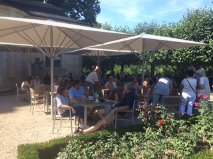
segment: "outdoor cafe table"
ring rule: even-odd
[[[91,108],[97,107],[102,105],[102,103],[93,101],[88,101],[86,102],[80,103],[84,108],[84,125],[87,125],[87,110],[88,108],[93,109]]]

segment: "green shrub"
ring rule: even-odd
[[[115,130],[111,129],[101,131],[85,135],[75,136],[71,138],[63,138],[51,140],[48,142],[36,144],[27,144],[18,146],[18,159],[37,159],[56,158],[58,153],[58,158],[63,159],[71,158],[76,159],[88,159],[99,158],[104,159],[109,158],[116,159],[123,158],[127,159],[140,158],[144,159],[167,158],[175,158],[177,159],[186,157],[187,159],[191,159],[190,156],[195,153],[207,149],[212,149],[213,137],[213,116],[212,112],[209,112],[206,106],[207,102],[201,100],[201,108],[199,109],[200,115],[192,117],[187,120],[178,120],[174,118],[174,114],[168,112],[162,107],[154,109],[142,109],[140,114],[143,124],[120,128]],[[193,155],[194,158],[202,158],[207,159],[212,157],[212,151],[206,151]]]
[[[47,142],[31,144],[23,144],[18,146],[18,159],[39,159],[54,158],[56,157],[58,152],[68,144],[68,138],[57,138],[59,139],[54,139]]]
[[[139,158],[150,159],[173,158],[178,159],[186,157],[191,155],[197,152],[208,148],[212,149],[213,133],[213,122],[209,122],[213,120],[213,114],[208,111],[205,100],[201,102],[202,107],[199,110],[200,114],[196,116],[191,117],[186,120],[179,120],[175,119],[174,114],[167,112],[164,107],[150,108],[141,109],[140,117],[143,121],[143,125],[140,125],[137,131],[133,130],[129,127],[124,129],[105,136],[102,138],[97,137],[95,140],[81,140],[80,138],[76,138],[70,141],[66,148],[58,154],[60,159],[74,158],[75,159],[89,159],[98,158],[105,159],[109,158],[116,159],[125,158],[130,159]]]
[[[101,139],[110,134],[110,132],[106,130],[104,130],[98,132],[80,136],[74,136],[71,138],[60,138],[51,140],[47,142],[31,144],[23,144],[18,146],[18,159],[48,159],[53,159],[57,157],[58,152],[62,151],[62,149],[66,147],[66,146],[70,140],[75,140],[75,138],[79,138],[77,139],[87,142],[92,141],[97,139],[97,136]]]
[[[213,159],[213,151],[209,150],[205,151],[203,151],[198,153],[191,156],[185,157],[185,159]]]

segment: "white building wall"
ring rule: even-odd
[[[29,55],[28,53],[5,53],[0,50],[0,92],[13,89],[15,88],[15,83],[17,83],[20,85],[23,80],[29,75],[29,62],[33,63],[36,57],[40,57],[40,59],[45,61],[44,55],[40,54],[33,54]],[[62,55],[61,68],[57,69],[54,70],[55,74],[59,76],[62,75],[66,74],[70,72],[74,74],[73,75],[74,79],[80,79],[81,75],[82,65],[82,61],[80,56]],[[34,18],[24,12],[14,8],[6,6],[0,5],[0,16],[22,17],[27,17]],[[50,70],[49,69],[44,67],[44,72],[40,73],[43,75],[45,71],[46,72]],[[39,17],[34,17],[37,18]]]
[[[76,79],[80,79],[82,72],[82,60],[81,56],[74,55],[70,55],[66,54],[64,55],[62,55],[62,62],[63,60],[62,67],[67,70],[66,71],[67,73],[71,72],[73,74],[73,78]]]

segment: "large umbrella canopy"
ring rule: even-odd
[[[23,18],[5,17],[0,17],[0,42],[15,44],[27,45],[31,45],[38,48],[43,53],[50,57],[60,55],[58,54],[63,53],[69,48],[81,48],[106,42],[123,38],[128,36],[127,34],[110,31],[84,26],[60,22],[58,22],[51,20],[43,20]]]
[[[66,23],[53,21],[54,20],[43,20],[23,18],[7,17],[0,17],[0,43],[4,43],[13,45],[24,45],[36,47],[38,50],[50,58],[51,64],[51,106],[53,101],[53,79],[54,57],[60,54],[66,52],[67,49],[74,48],[74,49],[78,48],[87,47],[91,45],[95,45],[113,40],[124,38],[129,36],[129,35],[122,33],[89,27]]]
[[[73,51],[69,51],[66,53],[73,55],[91,56],[110,56],[123,55],[130,54],[130,51],[126,50],[118,50],[120,51],[116,50],[106,49],[102,49],[96,48],[89,47],[85,48],[79,49]]]
[[[134,52],[156,51],[159,50],[169,50],[181,48],[186,48],[199,46],[206,45],[205,43],[196,42],[192,41],[174,38],[166,37],[162,36],[152,35],[144,33],[142,33],[142,34],[125,38],[109,42],[107,42],[104,44],[93,46],[95,48],[105,49],[120,50],[128,50]]]
[[[144,56],[144,51],[145,52],[151,51],[153,52],[159,50],[171,50],[181,48],[187,48],[191,47],[202,46],[207,45],[204,43],[196,42],[192,41],[174,38],[161,36],[146,34],[147,33],[142,33],[142,34],[125,38],[109,42],[104,43],[106,44],[95,45],[97,46],[92,46],[92,48],[106,49],[119,50],[128,50],[132,52],[141,52],[143,53],[142,55]],[[143,66],[145,62],[145,61],[144,57],[143,58]],[[142,81],[143,81],[144,76],[143,74]]]
[[[133,54],[129,51],[127,50],[123,50],[117,51],[119,50],[113,50],[103,49],[87,47],[88,48],[77,49],[77,50],[66,52],[71,55],[75,55],[88,56],[96,62],[97,62],[98,65],[109,56],[115,56],[122,55]]]

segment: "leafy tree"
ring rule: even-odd
[[[96,23],[96,16],[100,13],[101,9],[100,8],[100,4],[99,0],[59,0],[46,0],[46,3],[51,4],[58,7],[63,8],[64,11],[67,16],[91,25],[92,25]],[[43,2],[43,0],[35,0],[33,1],[38,1]]]
[[[213,9],[202,8],[196,10],[188,11],[188,13],[184,16],[183,21],[174,28],[174,33],[176,37],[190,40],[199,41],[206,42],[204,43],[210,44],[209,46],[201,47],[194,48],[185,50],[181,49],[180,50],[176,50],[174,54],[173,55],[173,59],[175,59],[177,65],[181,63],[184,64],[189,64],[199,68],[199,67],[210,68],[213,62],[213,50],[212,46],[213,38]]]

